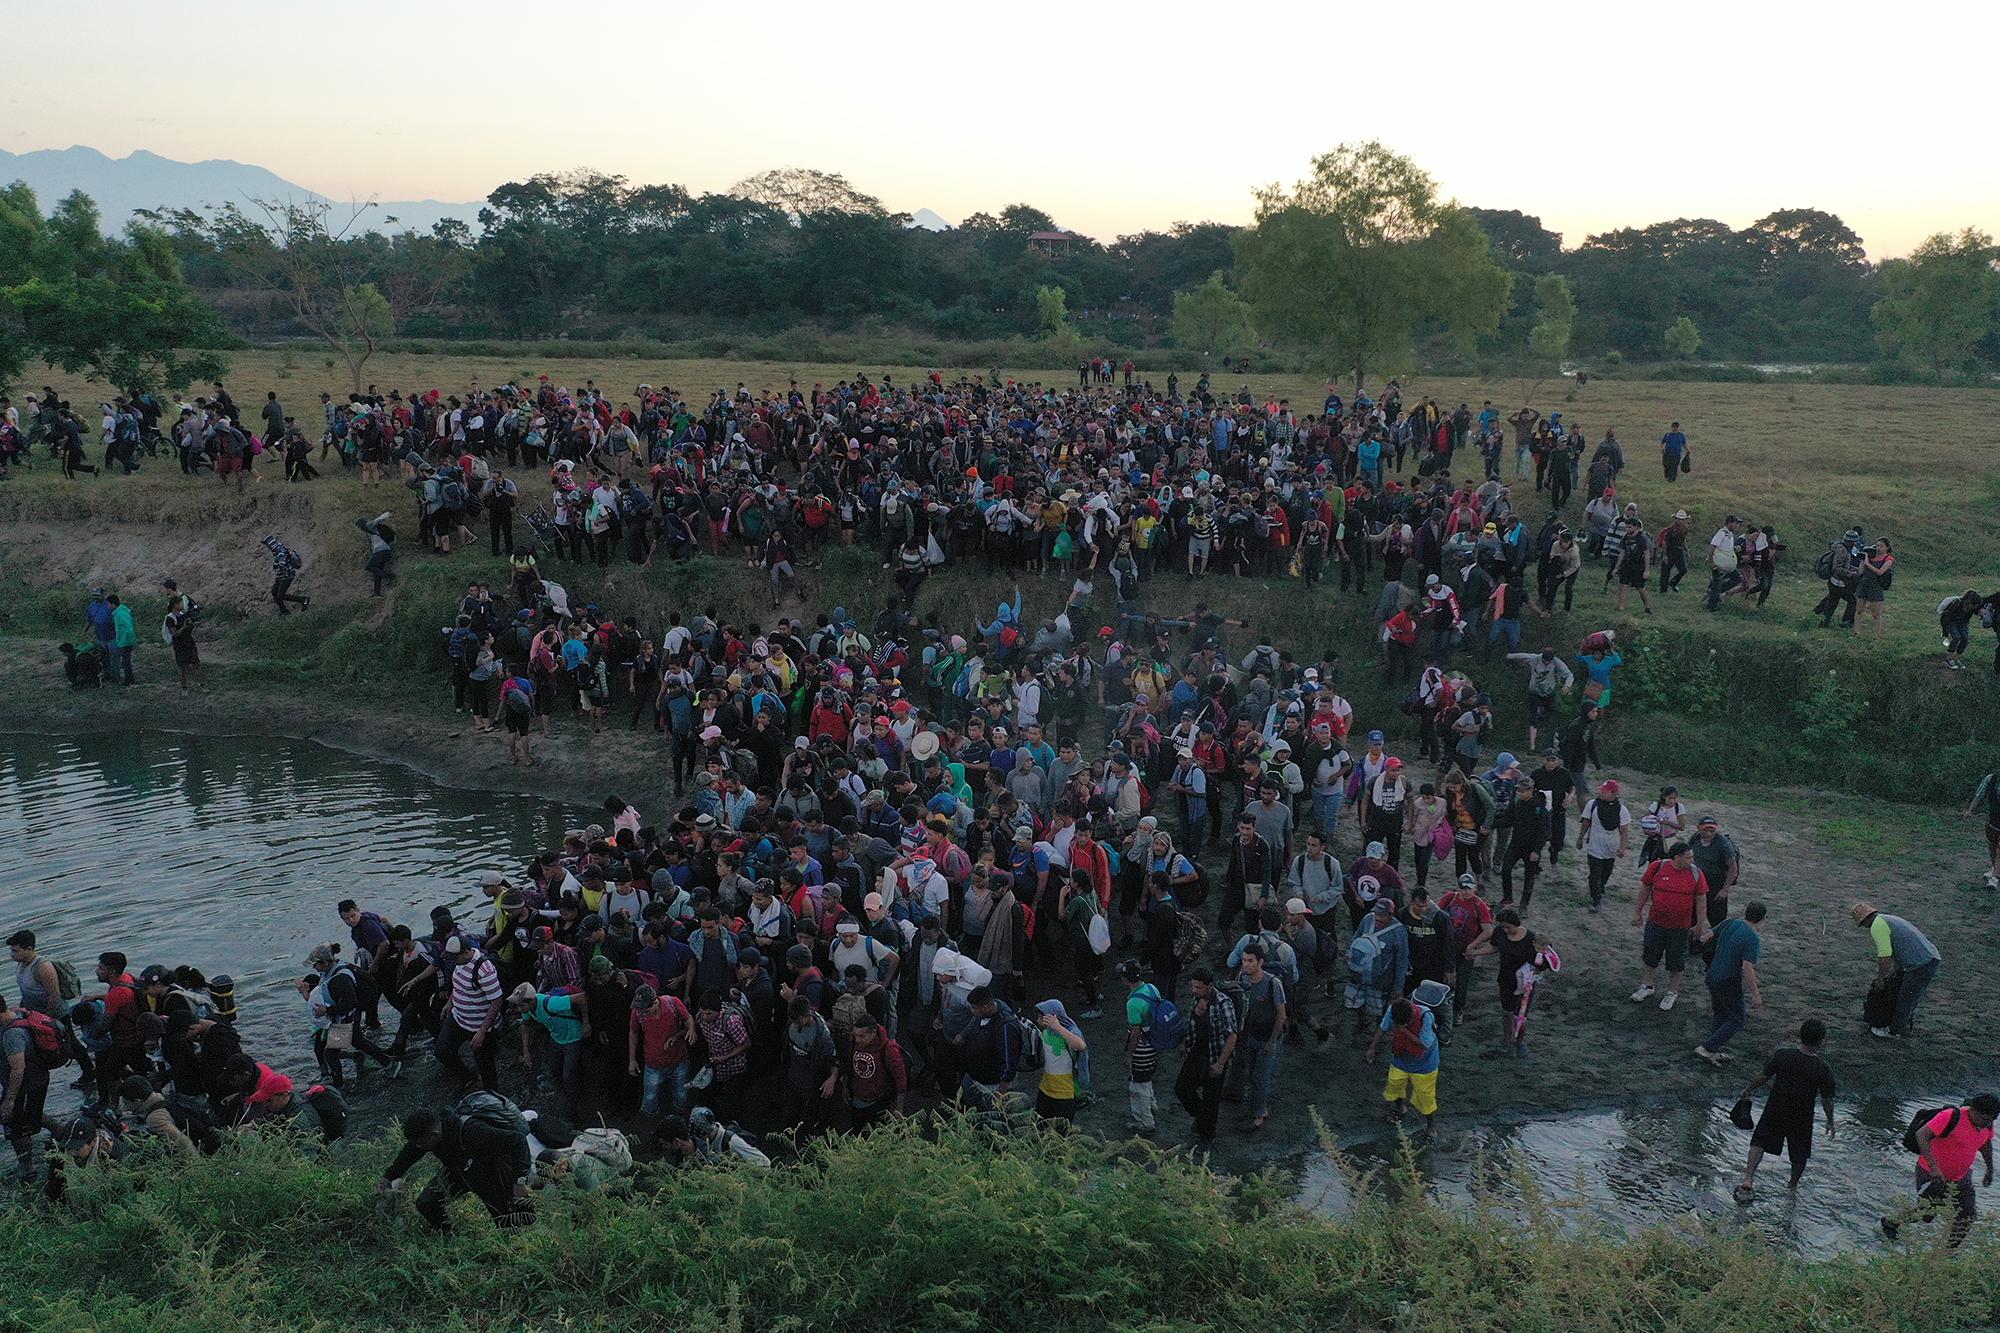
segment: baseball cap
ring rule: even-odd
[[[1386,843],[1379,841],[1371,841],[1366,845],[1365,854],[1368,858],[1378,859],[1386,855]]]
[[[1457,882],[1460,888],[1476,888],[1478,884],[1478,877],[1474,874],[1469,872],[1459,875]]]
[[[1614,778],[1602,783],[1598,789],[1601,794],[1616,796],[1621,790],[1620,785]]]
[[[1372,730],[1367,733],[1367,740],[1372,743],[1382,743],[1385,739],[1385,733],[1380,730]]]
[[[1719,823],[1718,819],[1712,815],[1703,815],[1697,821],[1697,827],[1718,827]]]

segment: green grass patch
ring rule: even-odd
[[[5,1328],[298,1329],[411,1327],[624,1329],[656,1322],[702,1330],[1079,1329],[1959,1329],[2000,1318],[2000,1284],[1990,1234],[1956,1255],[1928,1249],[1812,1264],[1770,1251],[1755,1239],[1682,1226],[1615,1238],[1569,1224],[1556,1206],[1533,1205],[1522,1223],[1432,1205],[1409,1172],[1382,1192],[1361,1191],[1349,1218],[1337,1220],[1289,1205],[1282,1174],[1232,1180],[1145,1145],[1111,1145],[1024,1128],[1004,1138],[966,1122],[946,1121],[925,1135],[913,1123],[822,1144],[802,1165],[766,1171],[642,1169],[630,1190],[542,1196],[534,1225],[501,1233],[465,1198],[454,1234],[440,1238],[371,1194],[388,1145],[344,1143],[317,1157],[283,1134],[241,1138],[217,1158],[74,1172],[68,1206],[0,1208],[0,1251],[11,1256]]]

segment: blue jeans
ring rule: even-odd
[[[1504,639],[1506,644],[1506,651],[1510,653],[1518,652],[1520,643],[1520,623],[1518,618],[1502,617],[1494,620],[1488,632],[1487,641],[1489,648],[1496,641]]]
[[[1892,1030],[1906,1034],[1910,1031],[1915,1013],[1922,998],[1937,974],[1940,966],[1939,960],[1934,959],[1916,967],[1903,969],[1900,973],[1900,981]]]
[[[1747,1017],[1745,990],[1741,976],[1721,981],[1708,981],[1715,1024],[1700,1045],[1711,1053],[1717,1052],[1744,1027]]]
[[[1313,793],[1312,798],[1315,816],[1319,828],[1330,844],[1345,799],[1344,792],[1337,790],[1330,794]]]
[[[1274,1034],[1273,1039],[1263,1043],[1251,1043],[1251,1114],[1253,1118],[1262,1118],[1267,1114],[1269,1097],[1279,1050],[1278,1035]]]
[[[112,660],[115,678],[122,684],[129,685],[134,683],[132,664],[133,647],[117,647],[112,650]]]
[[[660,1096],[663,1086],[668,1090],[669,1098],[668,1112],[675,1114],[684,1114],[687,1106],[687,1063],[683,1061],[677,1064],[660,1068],[644,1067],[642,1071],[642,1101],[640,1112],[642,1116],[651,1117],[660,1113]]]

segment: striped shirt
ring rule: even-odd
[[[497,965],[481,952],[474,950],[470,959],[455,966],[452,971],[450,1008],[452,1021],[465,1031],[476,1033],[483,1028],[501,1001],[501,985]]]

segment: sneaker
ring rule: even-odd
[[[1100,1009],[1089,1009],[1081,1012],[1079,1016],[1081,1019],[1087,1021],[1099,1019],[1103,1017],[1103,1011]]]
[[[400,1079],[404,1071],[404,1062],[400,1059],[392,1059],[386,1070],[387,1079],[394,1080]]]
[[[1650,985],[1640,985],[1631,995],[1632,1002],[1639,1003],[1645,1001],[1655,993],[1655,988]]]
[[[1678,992],[1670,991],[1664,993],[1657,1007],[1663,1012],[1672,1010],[1678,999]]]
[[[1885,1039],[1893,1039],[1894,1033],[1889,1029],[1884,1027],[1876,1026],[1870,1028],[1871,1035],[1878,1038]]]

